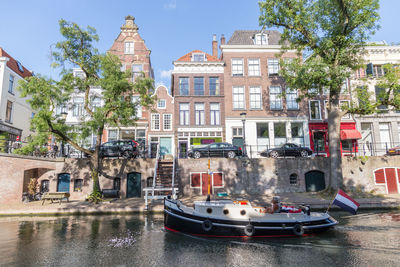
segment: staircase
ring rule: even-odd
[[[174,164],[173,160],[159,160],[158,163],[157,174],[156,172],[155,188],[172,188],[173,170]],[[158,192],[159,194],[157,195],[167,195],[173,193],[169,191],[160,191]]]

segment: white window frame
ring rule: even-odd
[[[246,104],[245,91],[245,87],[243,86],[233,86],[232,91],[232,102],[233,100],[232,106],[233,110],[242,110],[246,109]],[[241,93],[237,93],[236,94],[235,89],[241,89],[244,91]],[[238,97],[240,99],[235,99],[235,96]],[[242,98],[241,100],[239,96],[242,96],[243,100]]]
[[[257,45],[268,45],[268,34],[263,33],[259,33],[254,36],[254,44]]]
[[[143,64],[132,64],[131,66],[132,78],[132,82],[135,82],[136,78],[142,75],[143,69]],[[140,66],[140,71],[136,71],[136,66]]]
[[[263,109],[262,108],[262,93],[261,86],[250,86],[249,89],[249,95],[250,109],[257,110]],[[257,89],[259,91],[254,91]]]
[[[267,62],[268,66],[268,75],[278,75],[280,67],[279,60],[280,59],[274,58],[268,58]]]
[[[206,61],[206,58],[205,53],[193,53],[192,56],[191,61],[198,62],[202,62]],[[195,60],[196,55],[197,56],[199,56],[203,59],[201,60]]]
[[[249,58],[248,61],[248,76],[260,76],[260,59],[258,58]]]
[[[320,100],[309,100],[309,116],[310,120],[319,120],[323,119],[321,117],[321,109]],[[318,110],[319,114],[319,118],[312,118],[311,115],[311,102],[318,102],[318,106],[319,112]]]
[[[273,110],[281,110],[283,109],[282,100],[282,87],[280,86],[271,86],[269,87],[270,105],[270,109]],[[271,88],[279,88],[279,93],[273,92],[272,92]],[[276,103],[279,103],[279,107],[276,107]]]
[[[298,97],[298,90],[296,89],[292,90],[291,88],[287,87],[286,88],[286,100],[287,110],[299,110],[299,103],[296,101]],[[294,99],[291,98],[295,95]],[[290,104],[291,103],[293,104]]]
[[[160,129],[160,114],[158,113],[152,113],[151,116],[151,129],[154,131],[159,131]]]
[[[137,118],[141,118],[142,116],[142,106],[139,104],[136,107],[136,116]],[[140,97],[138,96],[132,96],[132,103],[136,103],[137,102],[139,103],[140,99],[139,101]]]
[[[220,107],[220,103],[210,103],[210,124],[213,125],[220,125],[220,112],[221,114]],[[217,107],[218,105],[218,109],[213,109],[213,107]]]
[[[190,123],[190,115],[189,117],[190,109],[190,104],[188,103],[179,103],[179,125],[183,126],[191,124]],[[183,104],[184,105],[187,106],[187,109],[182,109]]]
[[[194,95],[199,96],[204,96],[205,94],[205,78],[202,76],[198,76],[193,78],[194,86]],[[196,80],[200,80],[202,81],[201,85],[202,83],[202,91],[198,90],[196,90],[196,85],[200,85],[200,83],[196,83]],[[202,92],[202,94],[197,94],[200,92]]]
[[[186,96],[190,95],[190,81],[189,77],[179,77],[179,95],[182,96]],[[182,83],[182,80],[186,80],[187,82],[187,94],[182,94],[181,86],[185,83]]]
[[[159,99],[157,102],[157,108],[160,109],[166,109],[166,99]],[[161,104],[162,103],[164,104]]]
[[[79,117],[83,115],[84,111],[83,112],[84,106],[84,98],[82,97],[74,97],[73,100],[73,114],[72,112],[73,117]],[[82,101],[78,101],[79,98]]]
[[[124,54],[134,54],[134,42],[132,41],[128,41],[124,42]]]
[[[328,119],[328,109],[329,101],[328,100],[324,100],[324,113],[325,111],[324,118],[327,119]]]
[[[14,75],[10,74],[9,79],[9,85],[8,92],[12,94],[13,94],[14,84],[15,79]]]
[[[220,81],[219,77],[209,77],[209,95],[215,96],[219,96],[220,94]],[[215,84],[215,94],[211,94],[211,83],[212,85],[211,80],[214,79],[215,79],[216,83]]]
[[[345,102],[349,104],[347,104],[349,108],[350,106],[350,100],[339,100],[339,106],[341,111],[343,111],[342,108],[342,103],[346,103]],[[341,118],[344,119],[351,119],[351,115],[352,114],[348,113],[346,114]]]
[[[235,77],[240,77],[244,76],[244,62],[243,58],[232,58],[231,60],[231,64],[232,70],[231,68],[232,76]],[[241,62],[241,64],[238,63]]]
[[[164,131],[168,131],[172,130],[172,114],[166,113],[164,114],[163,115],[163,129]],[[169,127],[167,127],[168,125],[169,122]]]
[[[232,127],[232,137],[243,137],[243,127]],[[239,132],[240,130],[241,134],[239,134]],[[235,133],[236,130],[236,135]]]
[[[205,103],[195,103],[195,125],[199,126],[204,125],[205,125]],[[202,105],[202,109],[198,109],[198,107],[201,107]]]
[[[14,106],[12,101],[8,100],[7,100],[6,104],[5,121],[5,122],[12,123],[13,119],[13,110]],[[9,118],[7,118],[7,114],[9,109],[9,105],[8,105],[10,102],[11,106],[10,104]]]

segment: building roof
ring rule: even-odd
[[[192,54],[195,54],[200,53],[205,54],[207,61],[205,62],[220,62],[221,60],[216,57],[206,53],[200,50],[194,50],[181,57],[176,61],[179,62],[192,62]]]
[[[231,37],[227,43],[227,45],[254,45],[254,36],[262,32],[259,30],[236,30]],[[263,32],[268,35],[268,45],[279,45],[280,38],[281,34],[278,31],[274,30],[264,30]]]
[[[7,62],[7,66],[12,70],[23,78],[27,77],[32,76],[32,72],[31,72],[20,63],[12,57],[6,52],[5,52],[3,48],[0,47],[0,57],[5,57],[9,58],[9,61]]]

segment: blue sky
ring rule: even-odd
[[[102,53],[108,50],[118,35],[126,15],[132,15],[136,18],[135,22],[139,27],[139,32],[151,51],[151,58],[156,78],[156,84],[163,83],[170,87],[169,71],[173,68],[172,62],[190,51],[197,49],[211,53],[212,34],[217,34],[218,40],[223,33],[228,40],[234,31],[238,29],[246,30],[259,29],[258,20],[259,13],[258,0],[117,0],[111,1],[89,0],[70,0],[66,1],[46,0],[0,0],[0,12],[1,16],[0,33],[0,46],[29,69],[37,73],[58,79],[58,72],[50,67],[50,46],[61,39],[57,22],[61,18],[75,22],[84,27],[88,25],[96,28],[100,38],[97,47]],[[385,40],[389,43],[400,43],[400,33],[399,20],[400,0],[380,0],[381,29],[370,40]]]

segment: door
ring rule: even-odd
[[[58,177],[57,192],[69,192],[70,190],[70,174],[66,173],[62,173],[64,174],[59,174]]]
[[[318,154],[318,153],[323,152],[321,153],[326,153],[327,149],[326,148],[326,139],[327,132],[321,131],[317,131],[313,133],[314,147],[314,152]]]
[[[305,174],[306,191],[309,192],[316,192],[325,189],[325,182],[324,173],[319,171],[311,171]]]
[[[151,158],[155,158],[157,154],[157,151],[158,143],[151,143],[150,148],[150,156]]]
[[[179,158],[187,158],[187,150],[188,150],[187,146],[187,142],[179,142]]]
[[[172,154],[172,141],[170,137],[161,137],[160,140],[160,155],[163,155]]]
[[[201,174],[202,180],[202,195],[207,195],[208,193],[208,173],[203,173]],[[210,192],[213,192],[212,185],[212,178],[210,174]]]
[[[385,171],[386,177],[386,181],[388,194],[398,194],[398,187],[396,179],[396,173],[394,168],[386,168]]]
[[[141,174],[136,172],[132,172],[134,173],[128,173],[127,178],[127,198],[137,197],[141,197]]]

